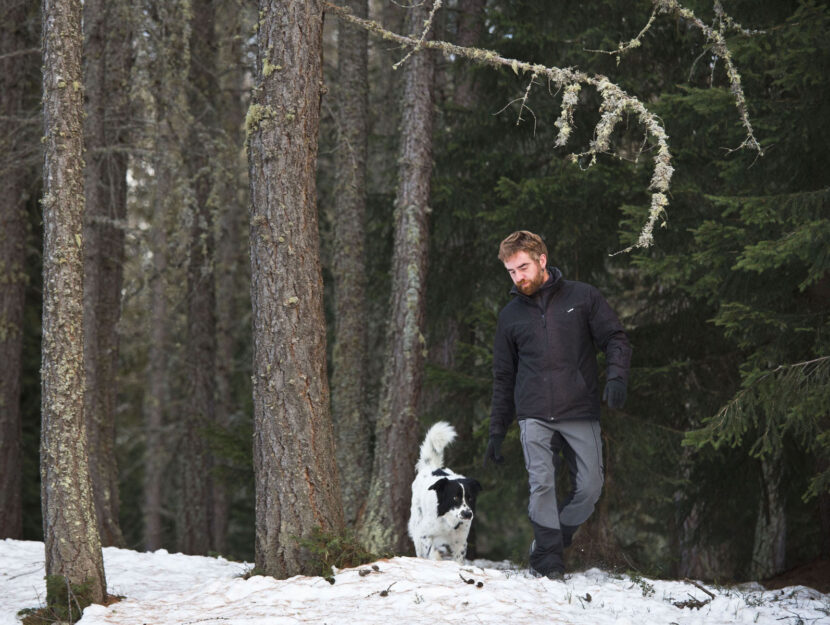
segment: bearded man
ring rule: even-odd
[[[493,387],[488,445],[484,462],[502,463],[501,446],[510,422],[517,420],[530,485],[529,514],[534,534],[530,555],[530,570],[537,575],[560,580],[564,574],[563,549],[571,544],[575,530],[591,516],[602,490],[603,472],[597,349],[606,353],[606,382],[602,398],[610,409],[619,410],[625,402],[631,355],[629,340],[616,314],[594,286],[564,279],[559,269],[548,265],[548,251],[540,235],[523,230],[512,233],[500,243],[499,256],[513,282],[512,295],[516,296],[500,311],[494,344]],[[572,491],[561,501],[557,501],[556,478],[560,451],[568,465]]]

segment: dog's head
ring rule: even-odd
[[[481,489],[481,485],[474,479],[468,478],[450,478],[444,477],[432,484],[428,489],[436,491],[437,498],[437,516],[444,519],[449,525],[455,528],[461,524],[471,522],[474,514],[476,496]]]

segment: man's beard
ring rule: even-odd
[[[516,285],[517,289],[523,294],[527,296],[531,296],[541,287],[545,280],[545,272],[540,270],[536,277],[531,280],[526,280]]]

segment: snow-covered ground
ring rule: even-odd
[[[698,625],[753,623],[764,625],[830,625],[830,596],[802,586],[766,592],[758,585],[730,588],[611,575],[597,569],[566,575],[564,582],[533,578],[509,563],[477,561],[462,565],[403,557],[336,572],[334,585],[319,577],[299,577],[283,580],[257,576],[241,579],[251,565],[219,559],[171,554],[162,550],[150,554],[106,547],[104,557],[109,593],[125,597],[109,607],[94,605],[85,609],[81,625],[246,624],[392,624],[396,625],[448,623],[510,625],[561,623],[571,625]],[[45,594],[43,543],[5,540],[0,541],[0,625],[16,625],[18,610],[41,606]]]

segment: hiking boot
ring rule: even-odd
[[[556,569],[550,571],[545,574],[540,573],[531,567],[528,568],[529,572],[533,577],[538,578],[546,578],[555,581],[564,581],[564,572]]]
[[[560,581],[564,579],[564,571],[557,569],[553,569],[545,573],[535,570],[531,564],[528,568],[530,574],[534,577],[539,578],[544,577],[551,580]],[[532,554],[535,549],[536,543],[535,538],[531,544],[529,553]]]

